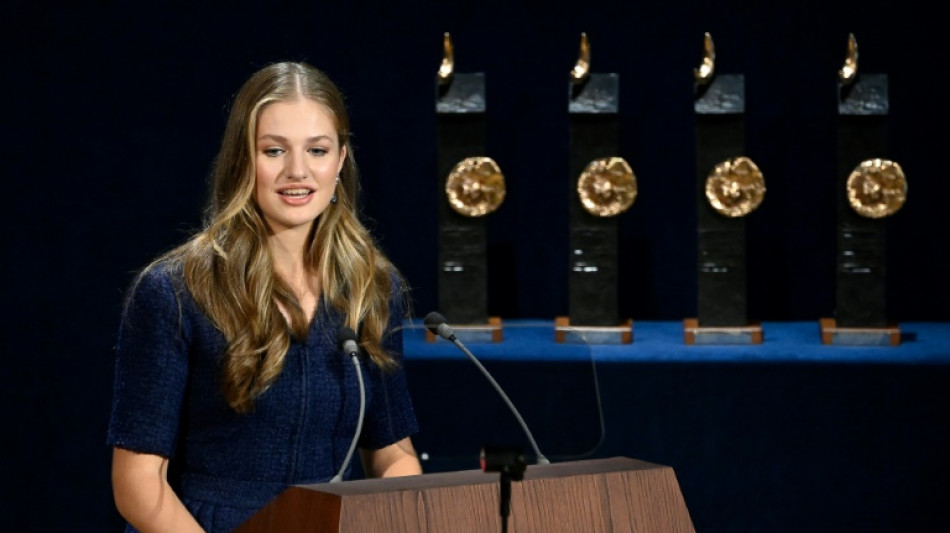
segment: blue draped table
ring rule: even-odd
[[[584,346],[554,342],[554,321],[505,320],[502,343],[466,343],[519,408],[542,452],[553,462],[593,457],[627,456],[674,467],[697,531],[925,531],[942,522],[950,469],[946,455],[950,447],[950,323],[902,323],[900,346],[823,346],[818,322],[763,323],[764,342],[758,345],[685,345],[681,322],[633,322],[633,344]],[[460,350],[443,340],[428,342],[419,321],[408,321],[404,332],[407,372],[422,431],[414,440],[428,472],[478,468],[477,453],[483,444],[518,444],[532,460],[534,454],[513,416],[486,379]]]
[[[588,346],[589,351],[565,349],[564,345],[554,342],[554,321],[518,319],[502,322],[504,341],[496,343],[465,343],[479,359],[534,361],[586,359],[592,355],[597,362],[752,362],[775,363],[802,362],[831,363],[950,364],[950,322],[919,322],[899,324],[902,340],[899,346],[844,346],[822,345],[819,322],[762,322],[763,342],[757,345],[688,345],[684,343],[683,324],[679,322],[638,321],[633,324],[634,341],[630,344],[612,345],[608,344]],[[427,342],[420,320],[406,322],[405,347],[407,357],[414,359],[451,359],[465,356],[455,349],[446,348],[439,343]]]

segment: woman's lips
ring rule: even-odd
[[[315,191],[313,189],[296,187],[297,188],[288,188],[281,190],[278,192],[284,202],[293,205],[300,205],[305,204],[310,201]]]

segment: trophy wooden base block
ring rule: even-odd
[[[562,343],[589,344],[629,344],[633,342],[633,323],[632,318],[617,326],[583,326],[579,325],[571,326],[569,317],[555,317],[555,342]]]
[[[835,319],[831,318],[821,318],[820,322],[822,344],[831,345],[891,346],[896,346],[900,344],[900,328],[894,324],[884,327],[837,327]]]
[[[503,331],[501,317],[489,317],[487,324],[473,324],[453,325],[452,328],[457,338],[465,344],[494,343],[503,341]],[[440,340],[448,342],[430,331],[426,329],[426,338],[427,342],[435,342]]]
[[[760,324],[754,323],[747,326],[732,326],[700,327],[697,318],[686,318],[684,322],[684,336],[685,344],[692,345],[721,345],[725,344],[738,345],[761,344],[763,340],[763,332]]]

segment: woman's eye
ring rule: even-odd
[[[324,148],[312,148],[309,150],[312,155],[321,156],[326,154],[329,152]]]
[[[262,152],[266,155],[270,157],[275,157],[281,155],[284,151],[280,148],[265,148]]]

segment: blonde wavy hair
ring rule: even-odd
[[[345,314],[345,324],[358,333],[360,345],[377,365],[385,369],[395,364],[382,343],[389,317],[389,302],[393,289],[393,276],[399,274],[358,218],[356,209],[359,190],[359,176],[352,149],[349,120],[341,92],[323,72],[305,63],[284,62],[269,65],[251,76],[235,96],[219,152],[213,166],[210,196],[203,230],[164,257],[180,260],[186,285],[191,295],[229,342],[224,361],[223,392],[228,403],[236,412],[250,412],[255,398],[265,391],[281,373],[292,338],[305,339],[309,326],[306,315],[289,285],[276,275],[267,243],[268,230],[254,199],[255,168],[254,161],[257,120],[267,104],[303,97],[321,103],[333,112],[341,147],[346,146],[346,157],[336,192],[337,202],[329,205],[315,224],[305,256],[306,268],[319,273],[322,301]],[[290,328],[280,310],[278,304],[288,311]]]

